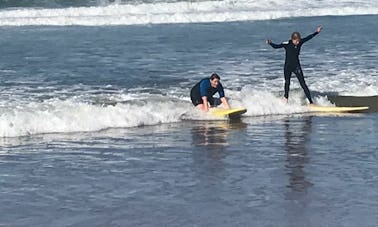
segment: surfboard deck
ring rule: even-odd
[[[210,114],[217,117],[224,117],[235,118],[242,117],[240,116],[248,111],[244,108],[233,108],[229,109],[217,108],[214,108],[210,109]]]
[[[308,107],[311,111],[312,112],[316,112],[339,113],[344,113],[360,112],[366,110],[367,110],[370,108],[367,106],[349,107],[328,106],[310,105]]]

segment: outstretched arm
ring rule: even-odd
[[[280,43],[282,44],[275,44],[271,41],[273,40],[268,39],[267,38],[266,43],[271,46],[275,49],[281,48],[284,47],[284,44]]]
[[[322,26],[319,26],[314,33],[309,35],[306,37],[302,39],[302,43],[304,43],[308,41],[318,34],[322,31]]]

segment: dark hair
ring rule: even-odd
[[[216,79],[220,80],[220,76],[218,74],[214,73],[210,76],[210,80],[212,80]]]
[[[294,40],[301,39],[301,36],[299,32],[293,32],[291,36],[291,39]]]

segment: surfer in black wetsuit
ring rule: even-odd
[[[209,110],[209,105],[211,106],[215,106],[220,104],[221,103],[216,103],[216,101],[213,97],[214,94],[218,92],[220,100],[223,105],[226,109],[230,109],[229,103],[225,97],[224,92],[223,86],[220,82],[220,77],[215,73],[214,73],[209,77],[211,78],[207,78],[203,79],[194,86],[191,90],[190,94],[193,105],[202,110],[206,112]]]
[[[280,44],[275,44],[269,39],[266,40],[266,43],[276,49],[279,48],[285,48],[286,53],[285,60],[284,72],[285,84],[284,88],[285,92],[284,97],[286,103],[288,100],[289,91],[290,83],[290,79],[293,72],[296,75],[305,94],[311,105],[313,102],[311,98],[310,92],[305,82],[302,70],[300,64],[299,57],[301,46],[306,42],[311,39],[316,35],[320,33],[322,29],[320,25],[315,32],[302,39],[299,32],[292,32],[291,40],[284,42]]]

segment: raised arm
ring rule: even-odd
[[[308,41],[314,37],[321,32],[322,28],[323,27],[319,26],[314,33],[313,33],[302,39],[302,43],[304,43]]]

